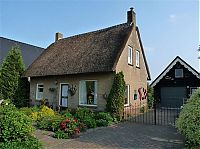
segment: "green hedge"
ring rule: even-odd
[[[28,139],[23,140],[19,140],[4,142],[0,142],[0,149],[44,149],[44,147],[42,143],[36,138],[32,136],[29,136]]]
[[[191,148],[195,148],[200,146],[200,90],[197,90],[191,97],[188,102],[188,103],[185,104],[181,112],[179,117],[176,122],[176,126],[180,132],[184,135],[186,139],[186,143],[187,147]]]
[[[6,101],[4,103],[0,105],[0,148],[13,149],[21,149],[30,148],[39,149],[43,148],[42,144],[37,139],[32,136],[34,129],[32,125],[32,119],[30,118],[22,112],[17,109],[14,105]]]

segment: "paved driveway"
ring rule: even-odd
[[[49,149],[57,149],[76,148],[74,149],[81,148],[122,148],[145,149],[179,149],[183,148],[183,137],[179,134],[177,132],[175,128],[168,126],[161,126],[136,124],[132,122],[126,122],[115,125],[104,128],[91,129],[84,133],[82,133],[80,137],[75,139],[67,139],[69,140],[61,139],[55,139],[49,136],[44,132],[37,130],[36,135],[41,141],[45,143],[45,146]]]

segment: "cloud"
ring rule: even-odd
[[[170,21],[168,22],[175,23],[176,23],[177,19],[177,16],[174,14],[170,14],[168,20]]]

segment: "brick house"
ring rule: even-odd
[[[118,72],[123,71],[126,83],[126,93],[125,106],[129,106],[142,100],[147,101],[145,94],[147,87],[147,80],[150,80],[150,75],[138,27],[136,25],[136,18],[135,13],[132,8],[131,10],[127,12],[127,22],[122,24],[117,25],[103,29],[66,38],[63,38],[61,33],[56,33],[56,41],[50,45],[26,71],[25,76],[30,78],[30,98],[33,104],[38,104],[41,99],[48,99],[49,104],[54,107],[64,107],[75,108],[79,106],[84,106],[94,108],[94,109],[103,111],[106,106],[106,97],[109,93],[113,82],[114,75]]]
[[[181,107],[192,94],[196,89],[200,87],[200,79],[199,72],[197,71],[187,63],[181,58],[178,55],[165,69],[150,85],[154,88],[154,92],[156,100],[162,107]]]

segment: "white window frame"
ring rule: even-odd
[[[133,65],[133,48],[130,46],[128,46],[128,64]],[[130,52],[130,56],[129,54]]]
[[[97,107],[98,102],[97,98],[98,100],[98,81],[96,80],[80,80],[79,83],[79,105],[82,106],[95,107]],[[82,104],[81,101],[81,90],[80,89],[81,85],[81,81],[85,81],[85,82],[89,81],[93,81],[96,82],[96,87],[95,91],[96,89],[95,97],[93,98],[96,98],[96,104]]]
[[[43,83],[39,83],[37,84],[36,93],[36,100],[42,100],[44,97],[44,84]],[[42,98],[38,98],[38,93],[39,85],[43,85],[43,97]]]
[[[140,51],[136,50],[136,67],[140,67]]]
[[[181,69],[175,69],[175,78],[183,78],[184,74],[183,76],[183,69],[179,68]],[[182,75],[181,76],[177,75],[176,70],[182,70]]]
[[[130,85],[128,84],[126,84],[126,88],[128,85],[128,103],[126,104],[123,105],[125,106],[129,106],[130,104]]]
[[[192,91],[193,89],[198,90],[199,87],[190,87],[190,94],[191,96],[194,92],[192,94]],[[195,90],[195,92],[196,92],[196,91]]]

